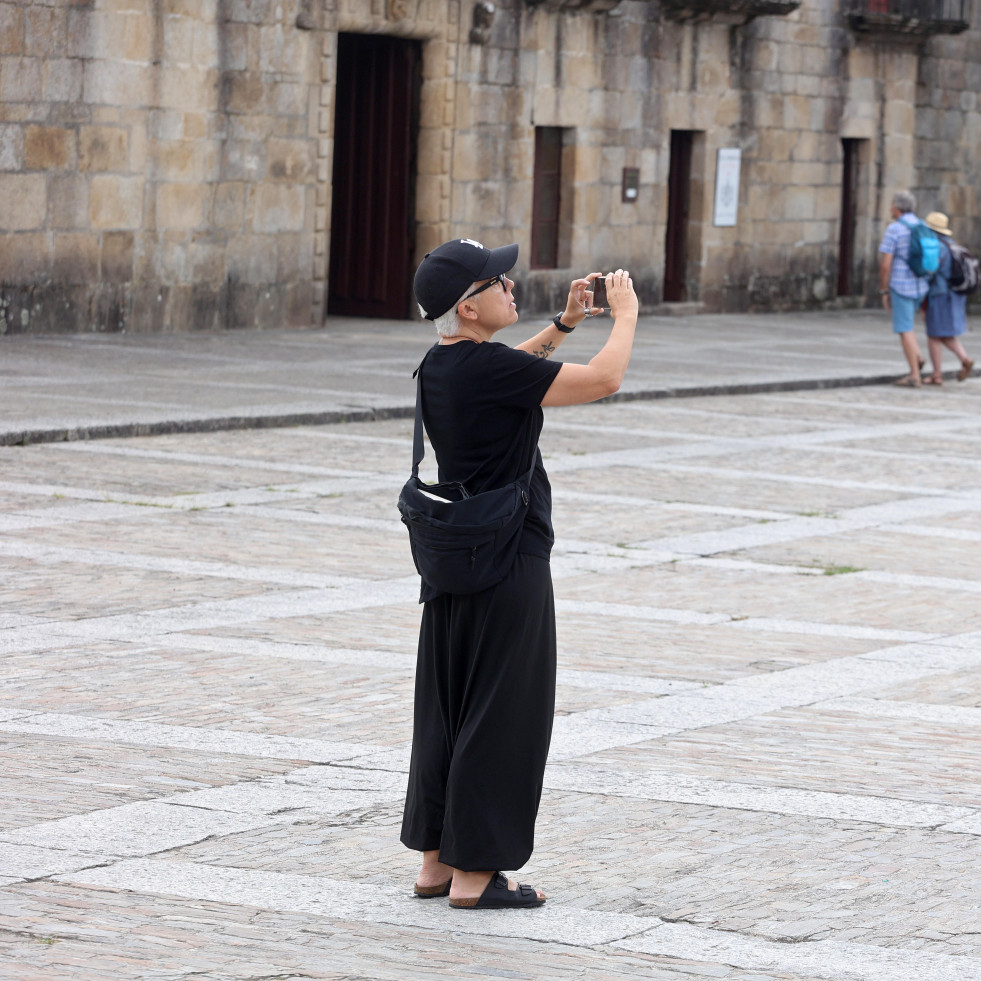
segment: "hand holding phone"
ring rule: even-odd
[[[608,305],[606,283],[605,275],[592,280],[592,299],[591,306],[594,308],[606,308]]]

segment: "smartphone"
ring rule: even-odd
[[[605,276],[593,280],[592,285],[593,294],[592,307],[597,308],[606,308],[608,305]]]

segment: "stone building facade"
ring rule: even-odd
[[[161,330],[320,325],[328,314],[392,317],[411,316],[409,276],[424,251],[454,235],[522,244],[516,277],[523,310],[558,307],[572,275],[622,265],[631,268],[647,309],[669,301],[715,310],[799,308],[874,301],[876,248],[893,190],[910,187],[926,210],[948,211],[960,239],[980,245],[981,30],[967,0],[478,0],[0,0],[0,330]]]

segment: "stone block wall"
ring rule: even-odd
[[[312,235],[316,142],[310,136],[309,31],[297,30],[298,0],[53,0],[49,3],[5,0],[0,11],[0,330],[166,330],[310,323],[312,296]]]
[[[788,16],[674,19],[653,0],[574,6],[501,0],[483,42],[472,40],[473,0],[0,0],[0,330],[168,330],[320,324],[326,307],[331,239],[331,182],[337,37],[343,30],[418,39],[422,52],[415,186],[415,259],[449,236],[473,236],[492,246],[519,241],[518,288],[523,311],[558,308],[572,276],[622,265],[630,268],[648,309],[663,299],[671,131],[694,134],[686,270],[688,297],[716,310],[803,308],[836,302],[844,138],[860,143],[852,303],[875,301],[877,248],[893,191],[909,186],[926,210],[947,210],[964,241],[980,247],[981,33],[976,26],[962,35],[910,42],[853,34],[837,0],[808,0]],[[558,269],[540,271],[529,266],[535,130],[538,125],[563,128],[563,186]],[[716,158],[722,146],[743,151],[736,226],[713,225]],[[640,171],[637,200],[620,200],[624,167]]]

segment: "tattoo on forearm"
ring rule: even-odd
[[[544,342],[540,348],[534,350],[532,353],[539,358],[548,358],[550,354],[555,352],[556,348],[552,342]]]

